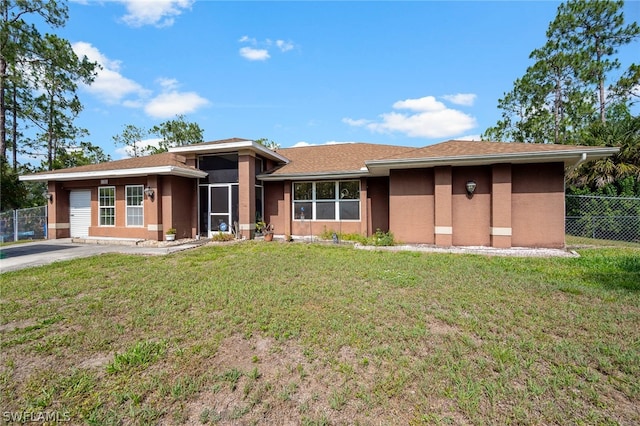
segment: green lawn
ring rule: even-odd
[[[633,247],[580,249],[580,258],[521,258],[405,252],[372,252],[321,244],[248,242],[211,245],[163,257],[106,255],[1,275],[1,412],[56,413],[69,417],[73,424],[272,424],[286,420],[305,425],[352,424],[640,424],[640,250]]]

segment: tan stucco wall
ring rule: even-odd
[[[565,246],[565,205],[564,182],[564,168],[562,163],[552,163],[554,164],[513,165],[512,170],[513,175],[512,214],[512,223],[513,231],[512,242],[513,246],[561,248]]]
[[[394,235],[396,241],[407,243],[434,243],[434,174],[433,169],[415,169],[411,170],[391,170],[389,184],[389,229]]]

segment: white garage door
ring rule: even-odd
[[[70,191],[70,229],[71,237],[87,237],[89,232],[89,228],[91,224],[91,191]]]

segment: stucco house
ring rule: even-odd
[[[370,235],[378,229],[392,232],[397,241],[444,246],[543,247],[561,248],[565,245],[564,213],[565,172],[579,163],[613,155],[618,148],[453,140],[420,148],[363,143],[352,143],[271,150],[252,140],[233,138],[172,148],[167,153],[22,176],[21,181],[47,181],[49,204],[49,238],[82,237],[108,237],[162,240],[168,228],[176,228],[178,238],[210,237],[214,232],[229,232],[234,226],[244,238],[253,238],[256,222],[262,220],[273,225],[277,234],[295,236],[318,235],[325,230]]]

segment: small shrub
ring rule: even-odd
[[[225,233],[224,233],[220,231],[218,233],[212,236],[212,241],[222,242],[226,241],[230,241],[234,239],[235,238],[233,234]]]
[[[380,246],[393,246],[395,243],[393,234],[389,231],[385,233],[378,228],[373,236],[370,237],[367,242],[367,245]]]

